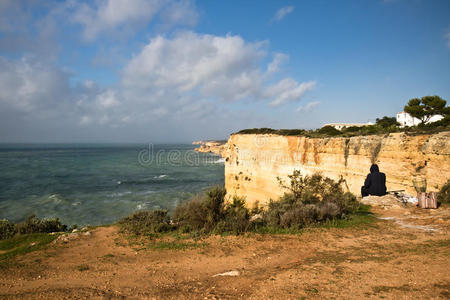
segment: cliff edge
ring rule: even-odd
[[[220,153],[225,159],[225,186],[229,195],[244,196],[249,204],[257,201],[261,204],[267,203],[271,199],[276,199],[285,192],[278,183],[277,177],[287,180],[287,176],[295,170],[300,170],[302,174],[310,174],[318,172],[330,178],[337,179],[341,176],[346,180],[346,189],[359,196],[361,187],[372,163],[378,163],[380,171],[386,173],[388,190],[404,190],[408,193],[415,194],[413,179],[426,179],[428,191],[436,191],[450,179],[450,147],[449,143],[450,131],[434,134],[426,134],[413,136],[402,133],[393,133],[381,136],[377,135],[367,136],[327,138],[311,138],[299,136],[285,136],[269,134],[233,134]]]

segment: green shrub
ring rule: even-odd
[[[234,197],[231,203],[225,204],[226,189],[219,187],[214,187],[206,192],[204,197],[197,196],[193,198],[188,202],[177,206],[174,213],[174,224],[183,232],[188,232],[193,231],[203,233],[208,233],[212,232],[219,233],[232,232],[236,235],[247,231],[250,223],[250,212],[246,207],[244,198]]]
[[[290,190],[282,196],[279,201],[270,201],[267,209],[264,213],[264,219],[267,226],[297,229],[318,222],[342,218],[346,215],[355,212],[359,205],[354,195],[350,193],[344,193],[342,187],[343,179],[336,181],[318,174],[314,174],[310,176],[302,176],[300,171],[295,170],[292,175],[288,176],[290,181],[287,186],[279,177],[278,179],[281,186]]]
[[[361,131],[361,127],[359,126],[349,126],[351,127],[346,127],[342,129],[342,132],[345,133],[352,133],[359,132]]]
[[[216,186],[206,192],[204,197],[196,196],[189,201],[176,207],[174,214],[174,223],[185,232],[193,231],[210,232],[214,230],[219,222],[224,219],[225,213],[224,208],[224,202],[226,191],[223,187]]]
[[[218,222],[215,231],[218,233],[228,232],[232,232],[235,234],[240,234],[246,232],[249,227],[250,223],[250,214],[248,210],[245,205],[245,198],[233,197],[233,201],[229,204],[225,206],[223,219]]]
[[[19,234],[43,233],[58,232],[67,231],[67,226],[61,223],[58,218],[44,219],[41,220],[34,215],[30,215],[32,216],[27,217],[23,223],[17,224],[17,229]]]
[[[446,184],[442,186],[441,190],[438,192],[437,196],[437,200],[441,203],[450,203],[450,180],[448,180]]]
[[[203,198],[196,196],[189,201],[185,203],[179,205],[175,208],[174,215],[174,222],[183,232],[198,231],[202,230],[207,222],[208,214],[205,203]]]
[[[152,211],[139,211],[128,217],[122,219],[118,222],[121,226],[123,231],[137,235],[146,235],[170,231],[174,228],[170,223],[170,218],[167,211],[163,210],[154,210]]]
[[[38,219],[35,215],[31,215],[25,219],[23,223],[13,223],[6,220],[0,220],[0,240],[12,238],[17,234],[26,234],[43,233],[60,232],[67,231],[67,226],[61,223],[58,218],[44,219]]]
[[[281,129],[277,131],[277,134],[281,135],[290,136],[301,136],[305,134],[306,132],[306,130],[300,129]]]
[[[17,227],[12,223],[5,219],[4,220],[0,220],[0,240],[12,238],[17,232]]]
[[[335,203],[331,202],[323,202],[318,206],[320,219],[325,220],[331,220],[337,218],[341,214],[341,210],[339,206]]]
[[[393,126],[397,126],[401,125],[397,122],[395,117],[389,117],[385,116],[382,118],[376,118],[376,125],[378,125],[384,128],[388,128]]]
[[[224,214],[224,201],[226,193],[225,188],[216,186],[206,192],[206,206],[207,214],[206,230],[212,230],[219,221],[223,218]]]
[[[328,136],[336,136],[341,134],[342,132],[338,130],[332,126],[325,126],[317,130],[317,133],[322,134]]]

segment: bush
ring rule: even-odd
[[[17,228],[16,228],[15,224],[12,223],[5,219],[4,220],[0,220],[0,240],[12,238],[17,232]]]
[[[318,206],[313,204],[309,204],[305,205],[296,205],[292,207],[285,212],[281,215],[280,220],[280,226],[283,228],[299,229],[307,225],[309,225],[317,221],[318,221],[320,213]]]
[[[205,225],[205,229],[209,231],[213,229],[218,222],[223,218],[224,214],[224,201],[226,193],[225,188],[219,187],[217,186],[206,192],[206,202],[205,202],[207,213],[207,219]]]
[[[250,212],[246,207],[244,198],[234,197],[231,203],[225,204],[226,189],[219,187],[215,187],[206,192],[204,197],[197,196],[193,198],[188,202],[177,206],[174,213],[174,224],[183,232],[188,232],[193,231],[203,233],[208,233],[213,232],[218,233],[231,232],[238,234],[246,232],[250,224]]]
[[[393,127],[401,125],[397,122],[395,117],[390,117],[384,116],[384,117],[380,119],[381,118],[376,118],[376,125],[378,125],[382,127],[383,128],[388,128],[393,126],[395,126]]]
[[[67,226],[61,223],[58,218],[44,219],[41,220],[34,215],[30,215],[32,216],[27,217],[23,223],[17,224],[17,229],[19,234],[43,233],[60,232],[67,230]]]
[[[299,171],[295,170],[292,175],[289,175],[290,182],[287,186],[282,180],[278,178],[280,185],[290,191],[284,194],[278,202],[270,201],[267,211],[264,214],[264,219],[266,224],[271,227],[277,227],[298,229],[313,223],[342,218],[346,215],[355,212],[359,205],[354,195],[350,193],[344,193],[342,187],[343,179],[336,181],[318,174],[303,177]]]
[[[245,198],[234,197],[232,202],[225,207],[224,214],[224,218],[220,221],[218,223],[215,231],[218,233],[229,232],[233,232],[234,234],[238,234],[246,232],[249,227],[250,223],[250,217],[249,210],[245,207]]]
[[[197,196],[193,198],[189,201],[180,205],[175,208],[174,217],[174,223],[185,232],[194,231],[199,231],[203,229],[207,221],[207,217],[208,213],[203,199]]]
[[[316,131],[320,134],[322,134],[328,136],[336,136],[341,134],[342,132],[338,130],[332,126],[325,126],[321,128]]]
[[[171,230],[174,228],[170,223],[170,218],[167,211],[163,210],[154,210],[152,211],[139,211],[128,217],[122,219],[118,222],[121,226],[123,231],[137,235],[148,235],[156,233],[166,232]]]
[[[361,131],[361,127],[359,126],[349,126],[351,127],[346,127],[342,129],[342,132],[345,133],[355,133]]]
[[[442,186],[441,190],[438,192],[437,196],[437,200],[441,203],[450,203],[450,180],[448,180],[446,184]]]
[[[338,217],[339,216],[341,212],[339,206],[336,204],[332,202],[323,202],[319,207],[320,219],[327,220],[332,220]]]
[[[67,226],[61,223],[58,218],[44,219],[41,220],[34,215],[31,215],[25,219],[23,223],[13,223],[6,220],[0,220],[0,240],[14,237],[17,234],[23,234],[46,233],[67,231]]]
[[[192,231],[210,232],[214,230],[216,226],[224,217],[224,201],[226,193],[225,189],[221,187],[214,187],[206,192],[205,197],[196,196],[188,202],[177,206],[174,213],[174,223],[184,231]]]

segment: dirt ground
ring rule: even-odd
[[[67,238],[59,238],[44,250],[33,252],[18,258],[8,269],[0,270],[0,299],[217,299],[350,299],[373,298],[404,299],[450,299],[450,208],[435,210],[375,210],[381,219],[374,224],[351,228],[313,229],[299,235],[280,235],[214,236],[196,241],[177,239],[172,241],[146,242],[131,245],[115,226],[95,228],[88,234],[77,234]],[[213,276],[218,274],[231,271],[233,276]]]

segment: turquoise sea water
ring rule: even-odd
[[[140,209],[162,208],[171,210],[179,203],[211,186],[224,183],[224,166],[222,160],[217,155],[193,152],[195,146],[179,144],[175,145],[150,145],[50,144],[21,145],[17,144],[0,144],[0,219],[6,218],[12,221],[20,221],[32,213],[41,218],[48,217],[59,217],[65,224],[94,225],[111,223]]]

